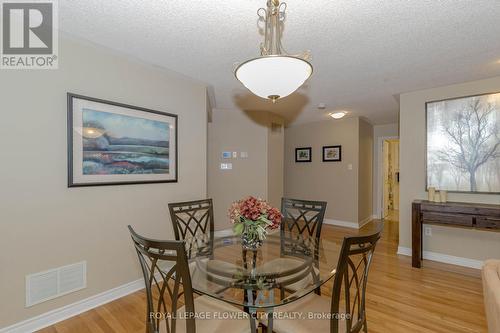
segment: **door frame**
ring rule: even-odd
[[[377,201],[377,212],[376,214],[379,219],[383,219],[383,181],[384,183],[383,174],[383,143],[385,140],[398,139],[399,141],[400,137],[398,136],[385,136],[381,137],[378,137],[377,146],[377,161],[376,161],[378,168],[377,182],[377,186],[376,190],[378,200]]]

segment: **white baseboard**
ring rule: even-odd
[[[450,264],[477,269],[481,269],[483,265],[483,261],[468,258],[458,257],[450,255],[444,254],[428,251],[423,251],[423,259],[424,259]],[[408,256],[412,255],[412,248],[398,246],[398,250],[397,254]]]
[[[371,221],[376,218],[374,216],[370,216],[358,223],[345,221],[325,218],[323,221],[326,224],[332,225],[349,228],[355,229],[359,229],[363,227],[363,226]]]
[[[54,324],[102,305],[135,292],[144,288],[144,281],[142,278],[137,280],[112,289],[85,299],[51,311],[4,328],[0,328],[0,333],[24,333],[33,332]]]
[[[331,219],[326,219],[326,218],[322,221],[326,224],[332,225],[349,228],[355,229],[359,229],[359,224],[354,222],[343,221],[339,220]]]
[[[412,256],[412,249],[407,247],[398,246],[397,254],[399,255]]]
[[[359,227],[358,227],[359,229],[363,227],[365,225],[373,220],[375,218],[372,216],[370,216],[366,218],[359,222]]]
[[[214,235],[220,237],[227,237],[234,236],[234,233],[232,229],[222,229],[224,230],[220,230],[214,231]]]

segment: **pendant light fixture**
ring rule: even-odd
[[[279,99],[288,96],[298,89],[312,74],[313,68],[309,61],[311,57],[309,50],[299,55],[288,55],[281,44],[281,39],[286,8],[286,3],[275,0],[267,0],[267,9],[261,7],[257,12],[259,18],[265,22],[265,35],[264,42],[260,45],[261,56],[244,62],[238,65],[234,72],[237,79],[247,88],[253,93],[258,96],[269,99],[274,103]]]

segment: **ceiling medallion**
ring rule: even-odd
[[[310,62],[311,56],[309,50],[299,55],[289,55],[284,49],[281,43],[281,39],[286,8],[286,3],[275,0],[267,0],[267,9],[261,7],[257,12],[258,16],[265,24],[265,37],[264,42],[260,45],[261,56],[246,61],[238,65],[234,72],[237,79],[254,94],[263,98],[269,99],[274,103],[279,99],[288,96],[298,89],[312,74],[313,68]]]

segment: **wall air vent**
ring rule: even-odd
[[[26,277],[26,308],[67,294],[79,290],[86,288],[86,261],[53,269],[46,271],[28,275]]]

